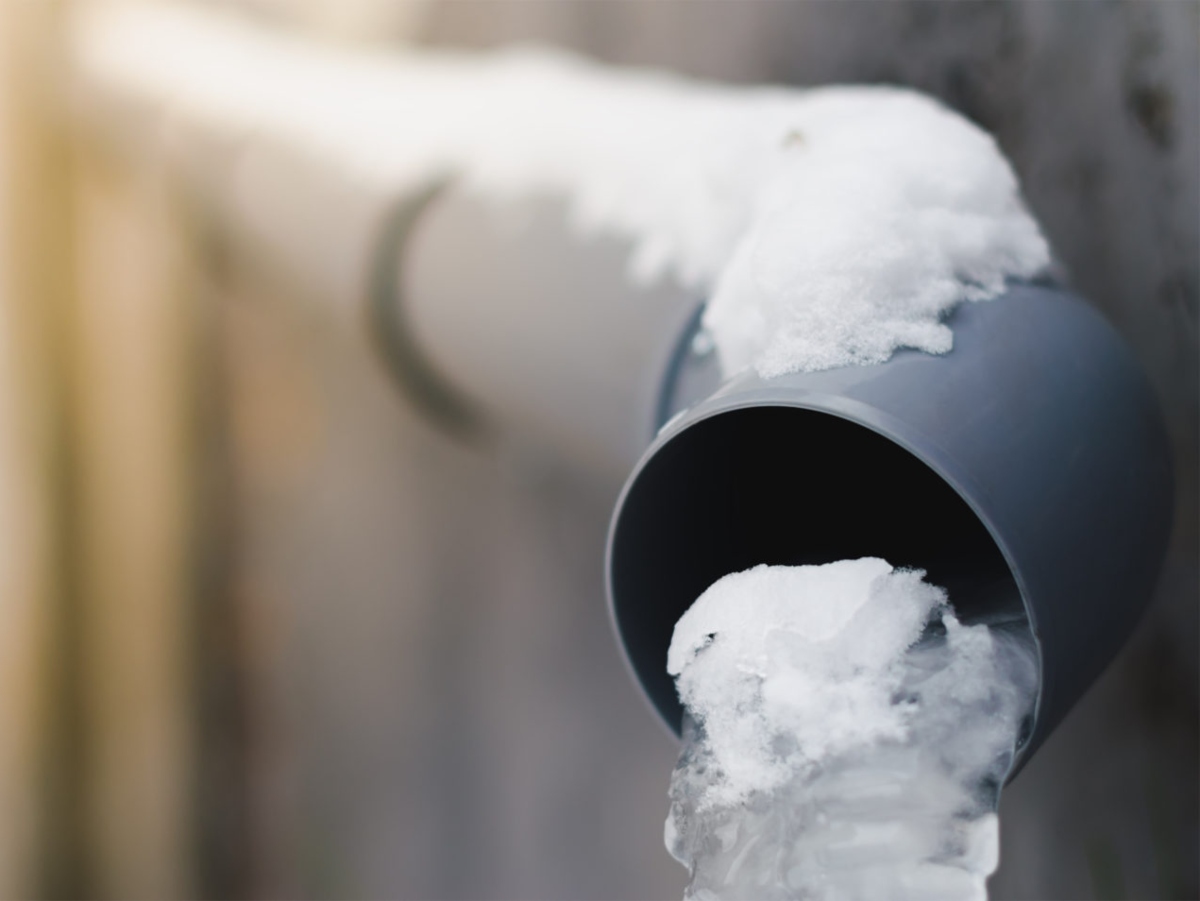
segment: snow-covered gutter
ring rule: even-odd
[[[643,283],[667,276],[711,298],[705,317],[728,375],[753,365],[762,376],[885,360],[900,346],[942,354],[952,346],[952,334],[941,318],[958,303],[996,297],[1009,279],[1031,277],[1049,264],[1048,246],[1021,201],[1015,177],[989,135],[924,95],[887,87],[740,88],[698,83],[660,73],[614,70],[543,49],[465,56],[404,50],[392,54],[349,52],[255,26],[228,12],[169,2],[88,5],[75,30],[74,62],[85,91],[135,115],[164,152],[226,159],[230,211],[264,231],[300,228],[294,221],[331,203],[328,193],[394,198],[446,174],[493,197],[547,195],[566,199],[576,224],[631,240],[630,274]],[[277,196],[287,167],[323,168],[326,196],[310,200]]]
[[[825,562],[871,555],[928,570],[931,581],[948,589],[961,618],[1028,632],[1039,648],[1039,708],[1020,759],[1041,742],[1121,646],[1148,600],[1171,521],[1170,465],[1157,405],[1127,347],[1093,309],[1063,292],[1021,284],[1048,268],[1049,248],[1021,200],[1014,174],[989,135],[927,97],[893,88],[750,89],[701,84],[659,73],[611,70],[562,54],[525,50],[489,55],[350,52],[273,32],[209,8],[167,2],[86,5],[73,33],[72,59],[84,115],[139,150],[165,158],[232,232],[329,303],[369,316],[407,390],[444,422],[474,433],[499,424],[513,434],[540,432],[583,459],[632,474],[618,504],[608,547],[608,596],[630,666],[666,723],[678,728],[680,708],[664,663],[674,621],[719,576],[758,563]]]

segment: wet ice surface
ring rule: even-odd
[[[919,572],[894,570],[883,560],[869,558],[814,567],[759,567],[717,581],[678,622],[668,661],[687,711],[683,753],[672,777],[666,839],[669,851],[693,872],[688,899],[986,899],[986,879],[998,866],[998,795],[1036,693],[1037,665],[1030,642],[1015,632],[960,624],[941,590],[927,584]]]

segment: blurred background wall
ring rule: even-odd
[[[0,894],[7,897],[678,898],[686,876],[661,847],[666,785],[676,752],[624,673],[605,616],[602,585],[603,534],[619,485],[536,448],[485,454],[459,446],[426,424],[395,391],[360,331],[337,322],[306,286],[204,217],[172,170],[153,157],[116,153],[78,123],[105,115],[74,103],[64,65],[64,21],[74,5],[56,0],[0,0],[0,865]],[[1134,347],[1155,384],[1172,432],[1178,487],[1175,538],[1153,608],[1127,649],[1005,795],[995,898],[1188,898],[1200,895],[1198,818],[1197,323],[1200,276],[1200,6],[1190,2],[888,3],[250,0],[222,4],[265,24],[345,46],[489,47],[531,41],[560,45],[620,65],[660,66],[711,79],[748,83],[888,82],[928,90],[996,135],[1078,290],[1103,309]],[[344,224],[333,215],[312,224],[335,239]]]

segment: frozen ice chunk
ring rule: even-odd
[[[672,806],[665,833],[668,849],[692,870],[691,898],[986,899],[986,878],[998,864],[997,798],[1036,692],[1036,655],[1025,640],[958,622],[942,590],[926,583],[920,571],[896,570],[883,560],[867,558],[820,566],[760,567],[725,577],[710,587],[678,621],[667,662],[687,712],[684,749],[671,782]]]

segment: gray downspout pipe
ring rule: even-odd
[[[1134,357],[1112,327],[1089,305],[1057,287],[1015,284],[996,301],[963,304],[951,315],[955,348],[943,357],[903,350],[885,364],[789,375],[764,381],[748,371],[724,382],[699,321],[702,298],[669,284],[638,288],[626,277],[628,246],[578,232],[557,203],[490,202],[451,189],[429,199],[384,258],[395,275],[380,300],[399,311],[374,323],[377,331],[403,323],[405,347],[419,348],[422,372],[499,430],[536,433],[581,461],[629,476],[612,517],[605,568],[612,619],[629,667],[658,715],[678,735],[682,712],[664,661],[675,621],[716,578],[761,563],[793,565],[867,556],[926,570],[929,580],[946,588],[960,618],[1026,634],[1037,646],[1041,677],[1035,714],[1025,730],[1013,771],[1017,771],[1114,657],[1150,600],[1171,523],[1172,474],[1166,435],[1155,398]],[[429,393],[408,385],[418,402]]]

